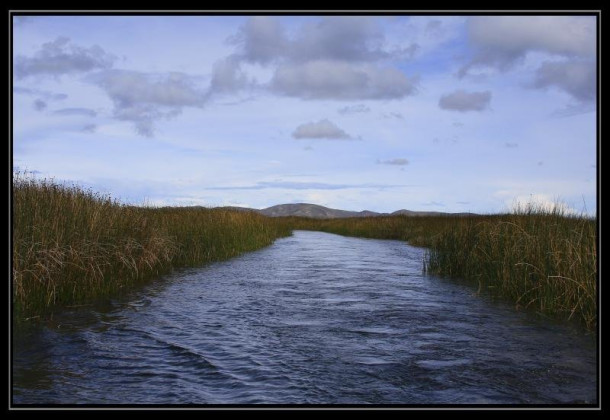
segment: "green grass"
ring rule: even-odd
[[[39,316],[58,305],[74,305],[116,293],[134,284],[169,271],[174,267],[197,266],[213,261],[225,259],[269,245],[278,237],[289,235],[291,230],[256,213],[200,208],[145,208],[121,205],[110,198],[77,186],[61,185],[51,180],[38,180],[17,174],[13,183],[13,290],[14,314],[21,318]]]
[[[14,314],[22,318],[40,316],[57,306],[74,305],[115,294],[133,285],[179,267],[200,266],[213,261],[225,259],[269,245],[277,238],[289,235],[293,229],[316,230],[358,237],[401,240],[430,249],[423,268],[428,272],[471,281],[480,291],[513,301],[518,308],[531,308],[554,317],[578,320],[593,331],[597,322],[597,219],[529,207],[511,214],[479,216],[396,216],[340,219],[268,218],[253,212],[185,207],[148,208],[121,205],[110,198],[77,186],[61,185],[51,180],[38,180],[17,174],[13,181],[13,290]]]

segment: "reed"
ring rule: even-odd
[[[12,244],[12,277],[14,313],[18,317],[38,316],[58,305],[73,305],[113,294],[141,281],[167,272],[176,267],[193,266],[227,258],[268,245],[279,237],[289,235],[291,231],[256,213],[202,208],[146,208],[122,205],[108,197],[75,185],[60,184],[51,180],[40,180],[21,174],[16,174],[13,181]]]
[[[228,258],[269,245],[277,238],[288,235],[295,229],[324,231],[349,236],[400,240],[429,248],[424,269],[431,273],[465,279],[475,284],[479,291],[512,300],[518,308],[532,308],[542,313],[561,318],[580,320],[588,329],[595,329],[597,322],[597,220],[587,217],[568,214],[557,205],[552,211],[528,205],[510,214],[477,216],[398,216],[336,219],[284,218],[268,218],[255,212],[187,207],[148,208],[122,205],[108,197],[75,185],[67,185],[17,174],[13,178],[12,271],[14,313],[23,317],[40,315],[58,305],[73,305],[117,293],[137,283],[179,267],[196,266]]]

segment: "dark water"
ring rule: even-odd
[[[515,312],[512,307],[475,296],[472,288],[450,281],[422,275],[423,250],[400,242],[348,238],[324,233],[296,231],[292,237],[279,240],[272,246],[236,259],[174,274],[105,306],[80,308],[57,315],[51,323],[14,337],[13,403],[68,403],[159,403],[170,404],[275,403],[514,404],[596,403],[596,350],[593,338],[576,329]]]

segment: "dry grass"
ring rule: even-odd
[[[543,313],[563,318],[580,320],[590,329],[595,329],[597,320],[597,221],[591,218],[566,214],[557,208],[551,211],[529,206],[512,214],[482,216],[378,217],[341,219],[267,218],[256,213],[204,208],[147,208],[123,206],[108,197],[74,186],[61,185],[49,180],[38,180],[17,174],[13,183],[13,298],[15,314],[38,315],[57,305],[72,305],[110,295],[141,281],[169,271],[174,267],[195,266],[227,258],[271,244],[276,238],[289,235],[292,229],[317,230],[358,237],[404,240],[414,245],[430,248],[424,269],[432,273],[470,280],[482,291],[513,300],[517,307],[533,308]]]
[[[50,180],[38,180],[17,173],[13,183],[13,298],[15,314],[24,316],[39,315],[57,305],[72,305],[110,295],[141,281],[169,271],[174,267],[193,266],[227,258],[268,245],[281,236],[289,235],[290,231],[257,214],[205,208],[144,208],[124,206],[107,197],[81,187],[61,185]]]

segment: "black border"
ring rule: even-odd
[[[9,365],[8,380],[9,392],[8,411],[13,413],[25,411],[54,410],[81,410],[85,411],[96,410],[151,410],[162,411],[179,409],[184,410],[202,410],[220,411],[235,410],[280,411],[298,409],[321,410],[390,410],[430,410],[450,411],[513,410],[517,411],[558,410],[573,410],[593,412],[602,410],[601,374],[601,221],[601,92],[601,37],[602,11],[597,3],[591,7],[588,3],[580,2],[582,9],[576,10],[550,10],[542,8],[524,11],[516,8],[496,9],[491,8],[469,10],[448,8],[443,11],[422,9],[398,10],[389,8],[385,10],[313,9],[276,10],[270,9],[251,10],[246,7],[239,10],[221,8],[215,9],[132,10],[97,10],[67,9],[63,10],[39,8],[38,10],[23,8],[7,9],[8,19],[8,87],[9,169],[9,267],[8,326],[9,335],[8,346]],[[74,16],[247,16],[258,15],[303,16],[357,15],[374,16],[485,16],[508,15],[513,16],[544,15],[561,16],[565,15],[596,16],[597,44],[597,77],[596,118],[597,154],[596,158],[597,186],[596,210],[598,267],[597,286],[598,299],[597,316],[597,403],[587,404],[454,404],[386,404],[382,405],[354,404],[146,404],[13,404],[12,349],[13,335],[12,298],[13,294],[12,279],[12,264],[13,246],[12,242],[13,150],[13,103],[12,99],[13,89],[12,65],[13,59],[13,16]]]

